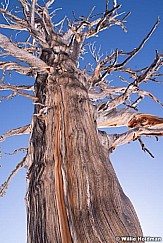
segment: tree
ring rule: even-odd
[[[87,40],[114,25],[118,25],[125,31],[124,23],[129,14],[120,14],[120,7],[115,0],[111,9],[107,0],[104,14],[93,14],[93,9],[87,17],[75,18],[72,24],[67,17],[59,23],[53,23],[53,16],[55,12],[51,12],[50,7],[54,1],[47,1],[43,6],[35,0],[31,2],[20,0],[22,13],[8,11],[8,3],[0,9],[6,23],[1,23],[0,27],[22,31],[26,31],[29,35],[26,42],[17,42],[0,33],[0,46],[7,57],[5,61],[1,61],[0,66],[4,71],[13,70],[21,74],[34,77],[34,85],[11,85],[1,81],[0,90],[11,90],[12,92],[8,98],[16,96],[18,94],[34,100],[34,112],[31,124],[10,130],[1,136],[0,140],[3,141],[10,136],[21,134],[30,133],[30,140],[27,154],[11,174],[1,188],[2,196],[11,179],[20,168],[27,166],[28,186],[26,201],[27,205],[28,243],[45,242],[115,242],[115,237],[127,235],[132,236],[142,236],[142,231],[137,216],[131,203],[124,193],[119,183],[111,163],[108,158],[110,153],[120,145],[135,140],[139,141],[143,150],[152,155],[141,140],[141,136],[163,136],[163,118],[148,114],[143,114],[137,111],[137,104],[147,95],[162,106],[160,101],[150,92],[140,89],[141,84],[148,81],[155,81],[162,75],[158,72],[162,65],[163,55],[156,52],[156,57],[149,67],[138,70],[133,70],[127,66],[129,62],[143,47],[159,23],[159,18],[151,30],[137,48],[129,52],[125,52],[117,49],[103,58],[93,44],[89,44]],[[78,60],[84,53],[87,44],[96,64],[94,70],[90,64],[84,70],[79,67]],[[107,134],[98,128],[124,126],[128,127],[128,131],[121,134]],[[110,85],[107,78],[111,75],[117,75],[125,84],[121,87],[115,87]],[[130,98],[134,93],[136,97],[134,101],[130,103]],[[126,81],[126,75],[130,78]]]

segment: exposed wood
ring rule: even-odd
[[[155,127],[153,126],[160,127],[158,126],[162,127],[163,125],[163,118],[159,118],[159,117],[147,114],[139,114],[135,116],[128,122],[128,127],[134,128],[137,127]]]

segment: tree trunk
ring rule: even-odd
[[[60,68],[55,64],[53,65],[55,70],[52,75],[48,75],[42,74],[38,75],[35,85],[36,95],[38,98],[38,104],[36,104],[33,119],[33,131],[30,142],[30,147],[31,165],[29,169],[28,180],[29,182],[27,196],[28,230],[27,243],[67,243],[71,242],[78,243],[95,242],[93,243],[104,242],[115,243],[115,236],[141,236],[142,233],[137,216],[131,203],[123,192],[118,180],[106,153],[100,143],[97,130],[92,107],[88,99],[87,91],[82,83],[82,77],[73,71],[73,62],[65,57],[60,56],[61,62]],[[43,108],[45,103],[46,109]]]

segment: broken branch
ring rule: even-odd
[[[2,142],[8,138],[9,137],[17,135],[28,134],[31,132],[31,124],[29,124],[18,128],[7,131],[7,132],[0,136],[0,142]]]

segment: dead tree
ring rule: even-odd
[[[19,0],[20,11],[14,10],[10,11],[8,4],[4,4],[0,11],[5,20],[0,27],[28,33],[28,39],[24,42],[17,42],[0,33],[1,55],[7,56],[7,60],[0,61],[0,67],[3,71],[12,70],[21,74],[34,77],[34,86],[24,84],[20,86],[8,84],[3,77],[0,84],[0,90],[10,90],[11,94],[5,98],[21,95],[33,100],[34,104],[34,111],[31,124],[10,130],[0,137],[0,142],[11,136],[21,134],[30,133],[30,140],[26,155],[1,187],[1,195],[4,193],[11,179],[21,167],[27,166],[28,189],[26,197],[27,211],[27,243],[78,242],[115,242],[115,236],[142,236],[142,231],[137,216],[130,201],[124,193],[119,183],[111,163],[108,158],[110,153],[118,146],[133,140],[139,140],[143,150],[150,153],[141,140],[141,136],[163,136],[163,119],[149,114],[142,114],[137,111],[137,105],[146,95],[161,105],[160,101],[151,93],[140,88],[141,84],[148,81],[156,81],[160,75],[159,70],[163,62],[163,55],[156,52],[155,60],[147,67],[140,70],[134,70],[128,67],[129,62],[143,47],[159,23],[159,18],[151,30],[137,48],[129,52],[117,49],[103,58],[95,48],[93,44],[88,45],[96,63],[96,67],[89,73],[87,68],[83,69],[78,67],[78,61],[84,50],[86,41],[112,26],[118,25],[125,31],[124,23],[129,14],[121,14],[120,10],[121,6],[114,0],[110,9],[106,0],[106,10],[101,14],[94,15],[93,11],[86,17],[75,18],[72,24],[67,17],[59,23],[54,22],[51,7],[54,1],[50,0],[43,5],[36,0],[29,1]],[[130,79],[123,82],[121,87],[110,86],[107,76],[121,73],[120,78],[124,81],[123,74],[127,73]],[[121,134],[107,134],[98,128],[124,126],[128,127],[128,131]],[[133,93],[138,97],[131,103],[130,98]],[[9,61],[10,55],[16,59]],[[65,23],[67,23],[67,28],[65,31]]]

